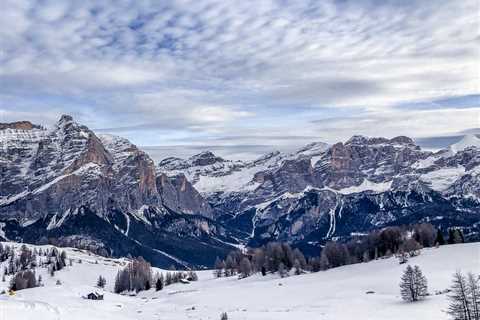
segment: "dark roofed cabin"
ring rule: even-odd
[[[103,295],[99,294],[96,292],[92,292],[87,295],[87,299],[94,300],[103,300]]]

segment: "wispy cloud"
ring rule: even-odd
[[[175,139],[195,138],[206,143],[221,137],[241,145],[264,140],[269,144],[291,144],[294,139],[284,136],[317,136],[333,141],[355,133],[423,136],[430,132],[449,132],[478,126],[479,103],[478,62],[480,58],[478,4],[476,0],[454,1],[302,1],[222,1],[218,0],[138,1],[41,1],[7,0],[2,2],[0,17],[0,98],[9,97],[0,103],[2,121],[15,120],[31,114],[33,120],[50,122],[61,113],[72,113],[92,127],[121,132],[138,144],[174,144]],[[311,122],[338,117],[337,121]],[[454,104],[466,98],[469,104]],[[432,113],[417,113],[421,108]]]

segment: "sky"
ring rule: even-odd
[[[422,139],[454,136],[480,128],[480,51],[479,1],[474,0],[451,1],[375,0],[326,0],[322,1],[284,0],[231,1],[227,0],[138,1],[47,1],[2,0],[0,15],[0,122],[26,120],[50,126],[63,114],[69,114],[98,133],[109,133],[123,136],[154,153],[156,157],[189,155],[207,149],[232,158],[251,158],[274,149],[287,150],[314,141],[335,142],[345,140],[355,134],[390,137],[404,135]]]

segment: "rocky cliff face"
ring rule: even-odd
[[[49,130],[26,126],[11,126],[1,131],[0,161],[2,165],[0,187],[0,219],[16,227],[2,231],[7,235],[21,240],[28,236],[31,241],[45,241],[45,236],[50,235],[49,241],[62,241],[69,244],[96,246],[109,253],[128,254],[125,250],[113,246],[113,239],[120,238],[150,253],[152,257],[162,256],[161,261],[175,262],[175,249],[167,243],[182,243],[190,249],[183,248],[184,256],[199,245],[186,243],[198,241],[200,236],[205,244],[209,242],[203,238],[220,237],[227,240],[226,231],[219,232],[219,226],[208,219],[199,224],[202,216],[211,217],[212,210],[209,205],[184,176],[157,175],[155,165],[148,155],[127,140],[119,137],[104,135],[98,136],[86,127],[78,124],[69,116],[64,116]],[[227,251],[228,245],[218,240],[213,245],[212,252]],[[108,223],[107,231],[100,231],[91,222],[95,220],[99,225]],[[193,265],[201,260],[186,259],[182,264]],[[170,241],[158,239],[157,232],[163,233]],[[33,232],[31,225],[39,227],[41,231]],[[149,242],[148,251],[141,239]],[[165,247],[169,247],[170,253],[164,252]],[[75,231],[74,224],[79,230]]]
[[[406,224],[429,220],[440,227],[459,226],[470,230],[472,237],[477,237],[480,227],[476,220],[480,219],[480,175],[479,150],[474,138],[464,139],[453,147],[436,153],[422,150],[410,138],[401,136],[391,139],[354,136],[346,142],[318,148],[314,143],[288,155],[277,153],[249,163],[244,163],[236,170],[203,170],[184,161],[182,167],[174,170],[196,173],[192,185],[198,185],[213,207],[218,220],[230,227],[241,231],[250,244],[255,245],[274,240],[290,241],[299,244],[319,244],[333,237],[346,237],[355,232],[362,232],[392,224]],[[229,179],[243,182],[232,187],[225,187],[221,184]],[[208,181],[209,189],[203,188],[203,181]],[[160,169],[168,170],[173,168],[164,168],[160,162]],[[236,179],[240,173],[243,179]]]
[[[5,123],[0,123],[0,130],[12,129],[15,130],[22,130],[26,131],[36,129],[42,129],[42,127],[38,125],[33,124],[29,121],[17,121],[19,122]]]
[[[159,190],[162,195],[163,204],[172,210],[178,212],[183,212],[193,214],[199,214],[213,219],[213,211],[210,205],[191,184],[183,174],[179,174],[174,176],[168,176],[162,173],[157,176],[157,183]]]
[[[304,191],[284,193],[273,199],[258,205],[252,210],[241,213],[252,216],[250,227],[252,231],[251,242],[258,243],[278,239],[294,241],[305,244],[309,242],[318,243],[333,237],[347,237],[356,232],[363,232],[390,225],[399,225],[420,222],[430,222],[442,228],[455,226],[464,228],[472,238],[477,238],[480,230],[480,198],[478,192],[480,185],[480,150],[475,147],[467,148],[454,154],[446,150],[435,153],[421,151],[412,141],[406,138],[388,140],[380,139],[369,139],[355,137],[346,143],[332,146],[318,162],[314,168],[312,183]]]
[[[374,183],[389,181],[396,175],[409,171],[412,164],[417,161],[429,157],[430,153],[422,151],[419,147],[415,145],[411,139],[406,137],[397,137],[390,140],[383,138],[368,138],[360,136],[354,136],[345,143],[338,143],[331,147],[317,163],[315,167],[315,181],[317,182],[315,186],[320,187],[326,186],[337,189],[360,185],[366,179]]]
[[[223,256],[239,242],[257,245],[274,240],[281,240],[315,250],[328,239],[349,237],[353,233],[365,232],[390,225],[399,225],[428,221],[442,228],[463,227],[468,238],[477,239],[480,231],[480,151],[477,138],[467,137],[450,148],[435,153],[422,150],[409,137],[397,137],[392,139],[357,136],[331,146],[321,143],[312,143],[292,153],[272,152],[253,161],[235,161],[224,159],[209,152],[203,152],[187,159],[167,158],[156,166],[147,154],[125,139],[109,135],[97,135],[68,116],[64,116],[49,130],[27,123],[3,125],[0,134],[0,236],[12,240],[59,244],[88,248],[103,254],[118,255],[136,254],[145,256],[157,265],[202,266],[211,264],[216,256]]]

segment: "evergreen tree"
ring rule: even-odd
[[[141,290],[147,290],[147,291],[151,289],[151,285],[150,280],[146,280],[144,287],[145,288]]]
[[[448,243],[450,244],[454,244],[463,243],[464,241],[463,233],[458,229],[449,229],[449,236]]]
[[[408,265],[401,278],[400,286],[402,299],[406,301],[412,302],[417,301],[421,299],[427,295],[427,280],[423,275],[419,267],[417,266],[412,267]]]
[[[454,231],[453,229],[449,229],[448,232],[448,244],[452,244],[456,243],[454,241]]]
[[[50,267],[50,276],[52,276],[52,278],[55,274],[55,269],[53,265]]]
[[[263,246],[262,248],[258,248],[254,250],[253,258],[252,263],[253,261],[253,267],[255,270],[256,271],[261,271],[263,267],[264,268],[266,273],[265,263],[266,263],[265,259],[266,259],[265,253],[265,249]]]
[[[267,271],[266,270],[265,266],[262,266],[261,269],[262,276],[266,276]]]
[[[115,279],[114,288],[114,292],[116,293],[120,293],[124,291],[125,286],[121,283],[121,279],[122,271],[120,270],[117,274]]]
[[[26,270],[30,265],[33,262],[34,258],[33,253],[26,245],[22,245],[20,249],[19,261],[21,270]]]
[[[161,276],[158,276],[156,281],[155,286],[156,291],[159,291],[163,289],[164,287],[164,279],[163,274],[163,273],[159,275]]]
[[[465,243],[465,239],[464,236],[463,231],[459,229],[458,231],[457,229],[460,238],[461,240],[460,244],[461,243]]]
[[[437,229],[437,233],[435,241],[436,244],[440,245],[444,245],[445,243],[445,242],[442,231],[439,229]]]
[[[104,288],[106,284],[106,279],[100,275],[97,280],[97,287],[102,288]]]
[[[173,283],[173,280],[172,275],[169,271],[168,273],[167,271],[165,281],[165,286],[167,286]]]
[[[12,274],[12,275],[16,273],[17,269],[15,259],[15,254],[13,250],[10,255],[10,257],[8,263],[8,274]]]

